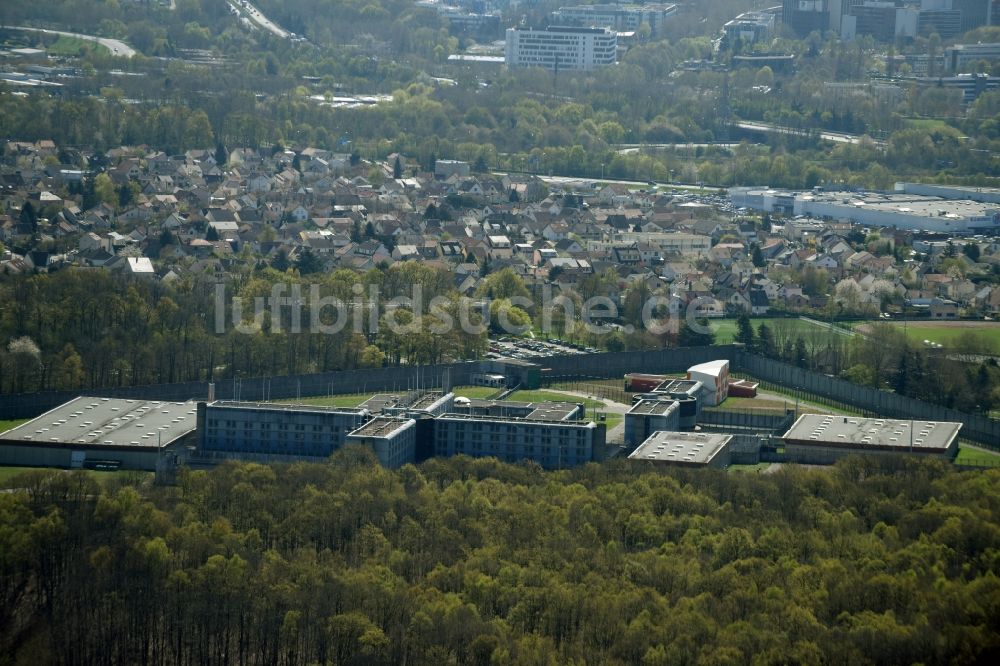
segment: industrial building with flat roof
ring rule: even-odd
[[[199,408],[199,453],[202,458],[234,458],[267,461],[326,458],[345,444],[347,434],[372,419],[368,409],[331,407],[295,404],[216,401]]]
[[[806,216],[848,221],[856,224],[959,234],[1000,232],[1000,205],[993,201],[958,198],[961,194],[955,190],[951,197],[922,195],[914,192],[918,187],[909,186],[910,191],[898,191],[891,193],[829,191],[794,191],[747,187],[731,188],[729,192],[734,208],[747,208],[792,216]]]
[[[373,449],[381,464],[388,468],[398,468],[405,464],[414,462],[416,447],[416,420],[408,418],[379,416],[347,435],[345,444],[357,444]]]
[[[176,452],[189,444],[193,445],[197,422],[197,402],[170,402],[90,397],[83,396],[74,399],[26,423],[0,434],[0,464],[6,465],[78,468],[93,466],[130,469],[154,470],[161,455],[168,450]]]
[[[632,453],[628,456],[629,460],[646,462],[659,465],[723,468],[729,466],[729,445],[734,436],[725,434],[660,431],[653,433]]]
[[[447,414],[434,419],[434,455],[449,456],[462,454],[477,457],[493,456],[508,463],[531,459],[546,469],[560,469],[594,461],[605,445],[605,427],[592,422],[574,421],[548,421],[522,418],[453,414]]]
[[[830,464],[845,456],[855,454],[910,454],[953,459],[958,451],[958,434],[962,423],[912,420],[899,420],[813,414],[802,414],[782,437],[785,443],[785,454],[788,461],[810,464]]]

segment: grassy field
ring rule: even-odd
[[[328,396],[322,396],[304,397],[297,399],[292,399],[275,401],[284,404],[300,404],[329,407],[356,407],[370,398],[377,393],[367,393],[363,394],[348,394]]]
[[[472,399],[488,399],[499,393],[501,390],[495,387],[475,386],[461,386],[453,388],[453,393],[457,396],[466,397]]]
[[[50,55],[75,57],[80,55],[82,50],[86,50],[107,55],[109,53],[106,47],[96,42],[68,36],[61,35],[45,49]]]
[[[607,431],[611,430],[622,422],[625,417],[621,414],[605,412],[598,412],[605,414],[605,422]],[[588,412],[588,418],[590,416]]]
[[[16,427],[30,420],[31,419],[16,419],[12,420],[0,420],[0,433],[6,432],[6,431]]]
[[[751,324],[756,331],[762,322],[766,322],[771,331],[780,331],[781,337],[796,337],[800,335],[806,337],[817,337],[825,338],[831,336],[843,337],[843,334],[798,318],[750,318]],[[735,319],[718,319],[710,321],[710,325],[715,333],[715,344],[728,344],[733,342],[737,329],[737,323]]]
[[[952,322],[891,322],[895,326],[904,331],[909,339],[918,342],[926,340],[940,344],[946,347],[954,347],[961,337],[978,338],[980,342],[995,353],[1000,350],[1000,322],[950,321]]]
[[[727,468],[729,471],[745,473],[761,473],[772,465],[774,463],[766,462],[750,465],[740,464],[735,464],[731,465]]]
[[[958,454],[955,459],[955,464],[974,464],[977,462],[985,462],[1000,465],[1000,454],[987,450],[964,445],[960,445]]]
[[[588,410],[596,407],[599,409],[605,407],[603,402],[589,399],[576,397],[548,391],[540,390],[519,390],[510,395],[507,399],[514,401],[537,402],[542,401],[565,402],[583,402]]]

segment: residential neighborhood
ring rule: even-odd
[[[667,295],[681,307],[697,300],[698,315],[709,317],[803,312],[855,318],[904,311],[938,320],[1000,313],[1000,289],[986,278],[1000,267],[1000,245],[995,238],[867,227],[836,219],[789,217],[734,208],[728,197],[715,191],[579,180],[547,183],[536,175],[471,173],[468,164],[450,161],[435,173],[422,172],[401,154],[374,162],[315,148],[217,151],[193,150],[174,156],[138,147],[121,147],[96,156],[41,141],[6,143],[0,172],[0,240],[5,247],[0,268],[6,274],[50,272],[70,266],[111,271],[144,280],[217,282],[236,272],[265,265],[308,273],[348,269],[361,272],[412,260],[452,272],[457,291],[472,296],[487,274],[509,268],[531,289],[547,285],[557,292],[578,290],[588,278],[600,277],[601,292],[620,308],[625,290],[641,283],[649,293]],[[104,192],[95,193],[95,182],[104,180]]]

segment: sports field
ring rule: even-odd
[[[849,331],[837,328],[824,323],[798,318],[751,318],[750,322],[756,332],[761,323],[765,321],[776,338],[782,339],[802,336],[810,339],[834,337],[846,339],[853,334]],[[717,319],[710,321],[710,325],[715,333],[715,344],[728,344],[733,342],[737,329],[737,319]]]
[[[964,347],[971,350],[996,353],[1000,352],[1000,322],[974,321],[922,321],[920,322],[892,322],[892,325],[905,332],[908,338],[917,342],[927,341],[939,344],[947,348]]]

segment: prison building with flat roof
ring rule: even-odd
[[[326,458],[344,445],[348,434],[372,418],[368,409],[332,407],[292,404],[225,401],[217,401],[205,405],[199,417],[200,442],[199,455],[205,458],[234,458],[265,461]]]
[[[545,401],[535,402],[477,399],[467,399],[453,408],[452,413],[482,416],[523,418],[537,420],[555,421],[578,420],[584,418],[584,405],[580,403]]]
[[[670,399],[663,400],[641,400],[635,403],[624,416],[624,442],[627,447],[636,447],[654,432],[659,431],[675,431],[679,429],[679,403]]]
[[[197,420],[197,403],[138,400],[81,396],[67,402],[26,423],[0,434],[0,465],[72,468],[90,468],[155,470],[158,460],[166,453],[181,453],[186,446],[194,445]]]
[[[474,457],[495,457],[508,463],[531,459],[546,469],[558,469],[580,465],[595,460],[595,454],[602,452],[605,442],[605,427],[592,422],[574,421],[549,421],[538,419],[475,415],[447,414],[434,419],[434,454],[438,456],[468,455]]]
[[[958,453],[958,434],[962,423],[913,420],[900,420],[814,414],[802,414],[782,437],[785,444],[785,456],[789,461],[807,464],[831,464],[843,457],[855,454],[872,455],[905,454],[953,459]]]
[[[628,456],[629,460],[643,462],[655,465],[666,465],[686,467],[726,468],[730,463],[729,449],[733,436],[725,434],[660,431],[653,433]]]
[[[394,469],[415,461],[416,445],[416,422],[413,418],[379,416],[349,434],[346,439],[346,444],[356,444],[371,448],[383,466]]]

